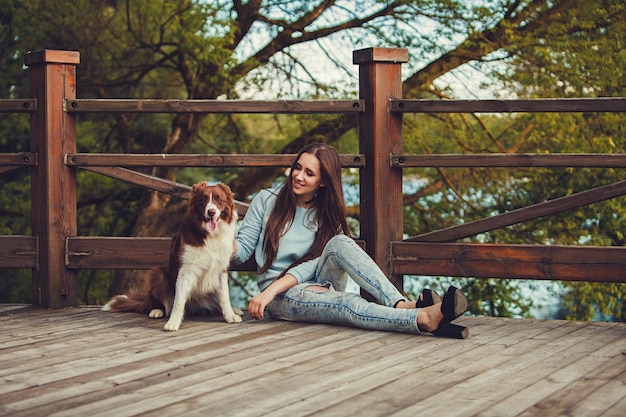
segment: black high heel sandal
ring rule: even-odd
[[[421,293],[421,299],[417,299],[415,307],[420,308],[431,306],[440,302],[441,302],[441,298],[438,293],[433,290],[429,289],[424,289]]]
[[[467,327],[454,324],[451,322],[462,315],[467,310],[467,300],[464,294],[458,289],[456,287],[450,286],[444,295],[442,302],[441,310],[444,316],[437,329],[432,332],[434,335],[459,339],[466,339],[469,335],[469,331]]]
[[[441,324],[435,332],[434,330],[433,334],[440,337],[445,337],[459,339],[465,339],[469,337],[469,330],[467,327],[459,325],[452,323],[448,323],[442,327]]]

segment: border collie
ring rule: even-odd
[[[114,296],[102,309],[106,311],[147,313],[152,318],[170,317],[163,327],[167,331],[175,331],[179,329],[185,313],[220,312],[227,323],[237,323],[242,321],[243,311],[232,308],[230,301],[227,269],[234,251],[237,214],[231,189],[222,182],[212,186],[204,181],[193,186],[187,212],[177,234],[173,236],[168,266],[155,267],[151,272],[149,293],[132,292],[128,296],[122,295]]]

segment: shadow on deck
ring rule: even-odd
[[[187,319],[178,333],[162,332],[163,322],[135,314],[102,313],[97,306],[50,310],[0,305],[0,416],[79,416],[182,415],[291,416],[315,415],[358,416],[423,415],[444,416],[600,416],[623,416],[626,409],[626,323],[577,322],[473,317],[462,317],[457,322],[470,327],[470,339],[462,340],[369,331],[334,326],[245,319],[244,324],[227,324],[214,317],[196,317]]]

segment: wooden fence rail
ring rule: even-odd
[[[333,101],[289,100],[271,101],[251,100],[138,100],[122,99],[118,100],[104,99],[76,99],[74,100],[66,100],[65,106],[67,113],[77,113],[84,112],[93,113],[100,112],[111,113],[115,112],[132,113],[223,113],[232,114],[241,113],[252,114],[256,113],[269,114],[289,114],[322,113],[326,114],[339,113],[359,113],[364,111],[364,100],[337,100]]]
[[[76,152],[76,114],[95,112],[156,113],[350,113],[358,116],[359,154],[341,155],[343,166],[360,169],[360,242],[396,285],[402,289],[404,275],[418,275],[542,279],[581,281],[626,282],[626,248],[616,247],[469,244],[453,242],[459,239],[626,194],[626,182],[611,184],[488,218],[420,235],[403,240],[402,169],[410,167],[561,167],[626,168],[626,155],[592,154],[549,154],[415,155],[402,153],[402,117],[403,113],[556,112],[626,112],[626,98],[519,100],[408,100],[402,98],[401,65],[409,60],[407,49],[368,48],[354,52],[353,61],[359,68],[359,98],[355,100],[313,101],[302,100],[260,101],[223,100],[101,100],[76,98],[76,67],[79,63],[78,52],[49,50],[30,53],[25,60],[30,69],[32,94],[30,99],[0,100],[0,113],[31,113],[31,152],[0,154],[0,175],[25,167],[31,169],[32,207],[32,236],[0,236],[0,268],[28,268],[33,270],[33,305],[56,308],[77,305],[76,272],[82,269],[147,269],[168,259],[169,238],[123,237],[86,237],[77,235],[76,200],[76,169],[83,169],[186,199],[189,195],[190,186],[134,171],[133,167],[164,166],[191,167],[287,167],[295,155],[182,155],[92,154]],[[238,202],[238,212],[245,214],[247,204]],[[246,265],[240,270],[250,270],[252,265]]]

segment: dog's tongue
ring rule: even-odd
[[[214,218],[208,218],[210,219],[206,219],[207,228],[209,232],[215,231],[217,224]]]

